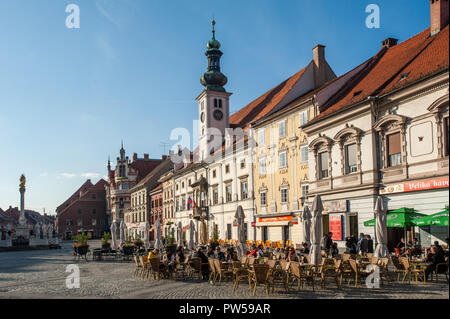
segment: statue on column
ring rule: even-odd
[[[19,189],[21,197],[20,204],[20,211],[19,224],[23,226],[24,225],[26,224],[25,214],[24,207],[24,194],[26,189],[25,184],[26,186],[26,179],[23,173],[20,178],[20,182]]]

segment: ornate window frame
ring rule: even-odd
[[[340,150],[341,168],[341,176],[362,173],[361,152],[361,136],[363,132],[361,129],[351,126],[347,124],[345,128],[340,131],[335,135],[334,140],[339,146]],[[350,173],[346,173],[346,162],[347,162],[345,149],[346,145],[356,144],[357,150],[357,171]]]
[[[375,131],[377,132],[380,138],[381,143],[382,165],[382,169],[392,168],[387,164],[389,163],[387,149],[387,139],[389,135],[396,133],[400,133],[402,162],[398,167],[405,167],[407,164],[407,155],[406,138],[405,134],[406,130],[405,126],[408,118],[404,116],[396,114],[388,114],[377,121],[377,122],[374,126]]]
[[[444,137],[445,133],[444,120],[449,117],[449,93],[445,94],[445,95],[439,98],[430,105],[427,110],[434,115],[436,125],[437,135],[437,140],[438,158],[444,158],[449,156],[445,155],[444,148],[445,148]],[[447,141],[448,144],[450,141]]]
[[[315,166],[315,178],[318,182],[318,180],[326,180],[332,178],[332,152],[333,140],[327,136],[319,134],[319,137],[313,140],[309,145],[309,150],[314,154]],[[326,152],[324,151],[328,152],[328,171],[329,169],[328,177],[324,178],[320,178],[320,164],[318,158],[319,153]]]

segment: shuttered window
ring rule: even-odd
[[[387,136],[387,140],[388,164],[390,166],[394,166],[401,165],[401,146],[400,133],[395,133]]]
[[[324,152],[319,154],[319,177],[320,179],[327,178],[328,176],[328,152]]]
[[[345,147],[346,153],[346,172],[347,174],[358,171],[357,170],[357,149],[356,144],[350,144]]]

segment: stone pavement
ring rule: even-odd
[[[80,270],[80,289],[67,289],[66,284],[66,266],[73,263],[71,243],[64,243],[62,249],[43,251],[27,251],[0,253],[0,298],[115,298],[172,299],[178,298],[189,299],[240,299],[267,298],[262,287],[258,287],[257,293],[254,298],[250,293],[247,285],[241,284],[238,291],[234,294],[231,283],[226,283],[221,286],[213,286],[206,282],[197,280],[183,281],[163,280],[159,281],[137,279],[133,277],[134,263],[117,261],[85,262],[78,263]],[[415,299],[449,299],[448,285],[442,276],[439,283],[420,283],[404,284],[398,283],[378,289],[344,287],[341,291],[336,289],[334,282],[330,281],[327,289],[321,289],[318,281],[314,293],[308,284],[300,291],[284,292],[282,288],[276,288],[274,294],[270,294],[269,298],[294,299],[298,298],[305,299],[333,298],[333,299],[370,298]],[[90,241],[91,247],[100,247],[100,241]]]

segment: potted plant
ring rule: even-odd
[[[134,243],[134,245],[138,248],[142,247],[143,245],[143,240],[142,240],[140,235],[137,235],[133,243]]]
[[[172,229],[169,233],[167,237],[167,241],[166,248],[167,249],[172,252],[175,252],[176,250],[175,238],[174,233],[174,229]]]
[[[126,243],[122,245],[122,248],[124,255],[132,255],[134,251],[135,246],[132,242],[132,240],[130,236],[127,236],[125,242]]]
[[[78,234],[72,238],[77,242],[73,245],[74,253],[81,255],[86,255],[88,251],[89,246],[87,242],[88,241],[88,237],[85,232]]]
[[[108,241],[111,240],[111,234],[105,231],[101,239],[102,247],[103,250],[110,250],[111,246],[111,243]]]

